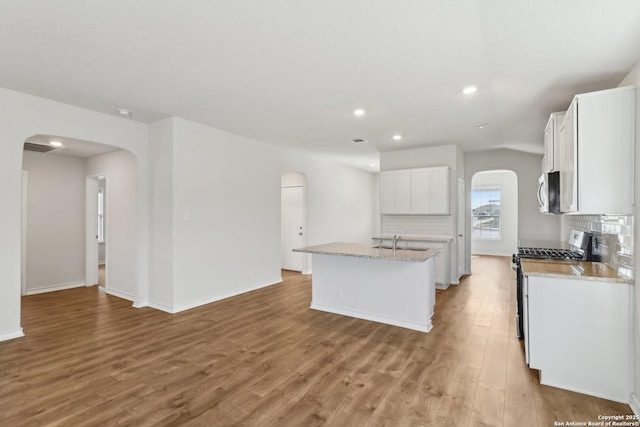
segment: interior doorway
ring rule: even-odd
[[[471,187],[471,254],[486,255],[509,256],[517,251],[518,229],[518,190],[517,175],[511,170],[491,170],[476,173],[472,178]]]
[[[107,286],[106,262],[107,258],[107,232],[106,209],[106,176],[102,174],[98,175],[87,176],[86,180],[85,215],[85,282],[87,286],[99,285],[103,291]]]
[[[304,253],[293,252],[293,249],[306,246],[306,177],[299,172],[282,172],[281,181],[281,268],[287,270],[302,272],[303,273],[307,271],[307,257]]]

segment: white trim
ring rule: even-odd
[[[85,244],[85,282],[90,284],[99,283],[98,255],[97,228],[97,202],[98,180],[97,175],[89,175],[85,177],[85,234],[84,238]]]
[[[236,290],[223,294],[200,300],[194,301],[188,303],[173,307],[173,313],[176,313],[184,311],[197,307],[208,304],[242,294],[259,289],[280,283],[283,281],[282,277],[277,277],[270,280],[261,282],[249,287]]]
[[[141,308],[150,306],[151,303],[147,301],[148,302],[134,301],[133,305],[131,305],[135,308]]]
[[[22,201],[21,224],[21,295],[27,295],[28,283],[28,266],[27,262],[28,250],[28,186],[29,170],[22,170]]]
[[[310,269],[306,269],[308,270],[304,270],[300,273],[303,275],[312,275],[312,270]]]
[[[423,332],[429,332],[432,328],[432,323],[430,319],[424,324],[404,321],[366,312],[355,310],[344,309],[315,304],[312,302],[310,308],[313,309],[351,317],[383,323]]]
[[[447,290],[450,285],[449,283],[444,284],[442,283],[436,283],[435,285],[436,289],[443,290]]]
[[[105,293],[114,296],[134,302],[135,300],[134,296],[130,294],[123,292],[107,288],[105,288]]]
[[[64,284],[55,285],[27,290],[26,295],[32,295],[51,292],[70,289],[75,288],[82,287],[86,286],[84,281],[79,281],[77,282],[72,282]]]
[[[20,329],[17,331],[8,333],[0,334],[0,341],[4,341],[22,337],[26,336],[25,335],[22,328],[18,328]]]
[[[175,314],[175,312],[171,306],[163,304],[151,302],[150,302],[145,306],[171,314]],[[137,308],[144,307],[142,306],[141,306]],[[135,303],[134,306],[135,308]]]
[[[635,415],[640,416],[640,400],[638,396],[634,393],[632,393],[630,397],[630,401],[629,404],[631,408]]]

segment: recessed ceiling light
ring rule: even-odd
[[[122,108],[116,110],[119,115],[125,116],[127,117],[132,116],[132,112],[126,109]]]
[[[402,139],[402,135],[398,134],[394,134],[392,137],[393,140],[396,141],[400,141]]]
[[[359,117],[364,115],[365,114],[365,110],[363,109],[357,109],[353,111],[353,114]]]
[[[49,144],[50,146],[57,147],[61,147],[64,145],[61,142],[57,141],[50,141]]]
[[[364,139],[360,138],[354,138],[350,140],[352,141],[351,142],[357,145],[364,144],[368,142]]]
[[[484,129],[488,127],[488,124],[487,123],[484,123],[477,125],[477,128],[480,129]]]
[[[467,86],[462,90],[463,94],[468,95],[473,94],[477,91],[477,87],[475,86]]]

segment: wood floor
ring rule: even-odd
[[[62,426],[155,425],[214,426],[221,425],[338,426],[553,426],[555,421],[597,421],[597,415],[631,414],[629,406],[540,385],[536,373],[525,366],[522,348],[514,333],[514,283],[509,258],[473,257],[473,275],[446,291],[438,291],[434,329],[427,334],[377,323],[310,310],[310,277],[284,272],[284,283],[174,315],[147,308],[134,309],[130,302],[98,292],[97,286],[23,297],[24,338],[0,343],[0,426],[58,425]]]

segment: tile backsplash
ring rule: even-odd
[[[601,256],[601,261],[629,278],[633,278],[633,254],[634,248],[633,229],[633,216],[629,215],[563,215],[563,235],[568,237],[569,230],[574,229],[590,232],[594,234],[596,241],[594,252]]]
[[[453,237],[453,216],[449,215],[445,216],[409,215],[382,215],[380,227],[381,227],[381,234],[386,235],[399,235],[405,237],[431,236],[446,237]]]

